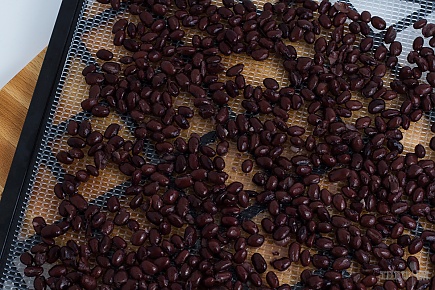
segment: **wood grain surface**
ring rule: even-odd
[[[0,155],[1,160],[0,165],[0,196],[2,195],[11,164],[26,116],[29,106],[45,55],[47,49],[44,49],[25,67],[9,82],[0,90]]]

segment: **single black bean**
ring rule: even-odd
[[[371,18],[371,23],[373,26],[374,27],[379,30],[382,30],[386,28],[386,24],[385,19],[384,21],[381,17],[375,16]]]
[[[97,51],[96,56],[101,59],[106,61],[110,61],[113,57],[113,53],[110,51],[105,49],[101,49]]]
[[[254,253],[251,258],[251,260],[255,270],[259,273],[263,273],[265,272],[267,268],[267,264],[262,255],[258,253]]]

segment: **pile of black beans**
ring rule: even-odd
[[[414,29],[421,29],[422,37],[416,38],[407,59],[411,67],[397,63],[403,46],[396,39],[396,28],[387,26],[384,20],[365,11],[358,13],[344,3],[306,1],[267,3],[260,7],[248,0],[223,0],[219,7],[208,0],[134,0],[122,3],[118,0],[97,0],[116,9],[125,9],[134,16],[118,20],[113,26],[113,45],[123,47],[124,56],[115,60],[113,52],[103,48],[95,54],[101,61],[85,68],[83,74],[89,87],[89,97],[82,102],[83,109],[100,118],[113,114],[127,115],[135,122],[134,141],[120,137],[120,124],[111,124],[104,132],[93,129],[90,121],[70,121],[67,128],[69,150],[57,153],[58,162],[69,164],[90,156],[95,161],[73,174],[66,174],[63,181],[55,186],[54,193],[60,200],[58,211],[63,220],[48,225],[41,216],[33,219],[33,226],[42,241],[21,256],[25,276],[34,277],[34,289],[293,289],[279,280],[279,273],[294,264],[306,267],[300,274],[300,285],[305,289],[435,289],[435,277],[415,278],[420,269],[419,251],[429,251],[425,267],[435,263],[435,231],[421,227],[435,223],[435,162],[425,158],[427,150],[435,150],[435,136],[427,149],[419,143],[413,152],[404,153],[403,132],[434,108],[435,64],[435,26],[422,19],[414,23]],[[130,177],[131,184],[125,191],[127,204],[113,195],[102,208],[86,200],[78,190],[79,185],[96,177],[109,163],[118,165],[121,173]],[[221,59],[232,54],[242,54],[260,66],[267,66],[269,57],[279,57],[287,74],[289,86],[282,86],[273,78],[265,78],[261,87],[245,82],[244,63],[226,67]],[[229,182],[224,159],[232,145],[251,157],[239,165],[244,173],[250,173],[257,190],[249,190],[240,182]],[[183,139],[181,132],[191,127],[192,118],[197,115],[213,124],[216,142],[205,144],[197,133]],[[256,250],[268,241],[286,250],[267,260]],[[243,212],[250,207],[262,208],[267,214],[259,224],[244,217]],[[158,163],[148,162],[143,152],[149,142],[153,145],[160,158]],[[295,42],[312,48],[312,55],[299,57]],[[70,231],[84,235],[86,242],[61,239]],[[238,99],[244,112],[235,115],[228,104]],[[306,120],[288,120],[295,110],[304,110]],[[323,178],[338,186],[336,193],[320,185]],[[175,106],[176,98],[189,98],[194,106]],[[395,273],[395,279],[380,280],[380,273]],[[388,84],[386,74],[395,75],[395,79]],[[114,234],[121,229],[130,234],[121,236]],[[382,37],[372,37],[374,31],[382,31]],[[143,217],[140,221],[132,217],[132,212]],[[359,114],[356,122],[350,121],[353,114]],[[424,40],[429,38],[429,46],[424,46]]]

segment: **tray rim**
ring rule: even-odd
[[[43,140],[44,130],[50,115],[51,107],[54,101],[58,84],[60,80],[70,46],[79,17],[82,6],[85,0],[70,0],[62,2],[55,24],[33,94],[8,175],[0,203],[0,282],[4,277],[4,272],[14,237],[15,231],[18,225],[20,212],[24,202],[26,192],[32,176],[33,167],[36,161],[38,153],[38,149]]]

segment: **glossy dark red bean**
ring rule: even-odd
[[[268,284],[271,288],[278,288],[279,284],[279,280],[277,276],[273,271],[269,271],[266,275],[266,280]]]
[[[229,77],[237,76],[238,75],[243,71],[244,65],[242,64],[238,64],[233,66],[227,70],[226,75]]]
[[[255,270],[259,273],[263,273],[265,272],[267,268],[267,264],[262,255],[258,253],[254,253],[251,258],[251,260]]]
[[[305,267],[309,265],[311,261],[311,255],[309,251],[309,250],[306,249],[302,251],[300,255],[300,259],[301,265]]]
[[[291,263],[289,259],[287,258],[282,258],[275,260],[271,263],[274,268],[279,271],[284,271],[290,267]]]
[[[377,29],[382,30],[386,28],[386,24],[385,19],[384,21],[381,17],[375,16],[371,18],[371,24]]]
[[[248,245],[254,247],[259,247],[263,244],[265,240],[263,235],[257,234],[253,234],[249,236],[247,240]]]
[[[267,59],[269,55],[268,50],[264,49],[256,49],[258,50],[254,50],[251,55],[253,59],[257,61],[261,61]]]
[[[409,253],[411,254],[415,254],[419,252],[420,252],[423,247],[423,243],[421,239],[417,237],[409,244],[408,249]]]
[[[297,262],[299,259],[301,248],[299,243],[298,242],[294,242],[290,244],[288,252],[288,256],[291,262]]]
[[[101,49],[97,51],[96,56],[101,59],[106,61],[110,61],[113,57],[113,53],[110,51],[105,49]]]
[[[420,29],[424,27],[427,23],[427,20],[425,19],[421,19],[417,21],[413,24],[413,28],[416,29]]]
[[[387,30],[384,36],[384,42],[388,44],[394,41],[397,35],[397,33],[393,26],[390,26]]]
[[[35,277],[39,276],[43,273],[43,269],[42,267],[34,266],[27,266],[24,270],[24,275],[28,277]]]

